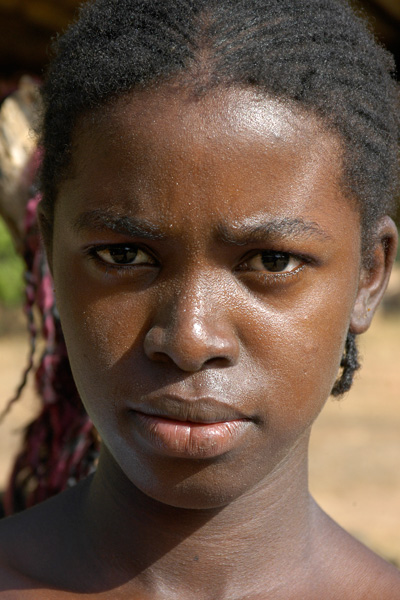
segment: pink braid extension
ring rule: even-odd
[[[99,449],[99,440],[92,424],[84,409],[73,381],[53,292],[52,281],[37,225],[37,207],[41,199],[39,192],[29,200],[26,209],[25,229],[26,295],[24,309],[27,316],[30,341],[30,352],[28,364],[15,397],[10,402],[5,412],[18,400],[26,383],[29,372],[34,368],[34,359],[38,329],[35,322],[34,306],[39,313],[41,322],[40,328],[45,347],[35,373],[35,387],[43,405],[40,415],[26,428],[22,449],[16,459],[4,498],[4,508],[7,515],[31,506],[54,495],[82,479],[94,471]],[[34,159],[38,164],[39,152]]]

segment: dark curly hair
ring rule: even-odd
[[[136,88],[162,83],[172,79],[192,88],[196,94],[206,93],[217,86],[241,86],[254,87],[268,95],[291,103],[319,116],[327,127],[339,134],[343,147],[343,184],[347,198],[356,204],[361,216],[363,258],[368,261],[373,244],[373,226],[381,216],[394,213],[396,192],[398,187],[399,95],[394,75],[395,68],[393,58],[378,45],[360,17],[343,0],[99,0],[83,5],[79,20],[53,45],[54,57],[43,89],[44,117],[42,142],[45,151],[42,171],[43,211],[47,218],[50,239],[54,204],[59,183],[67,175],[72,153],[72,133],[79,117]],[[345,375],[335,386],[332,393],[339,396],[350,387],[354,371],[358,368],[357,349],[353,335],[349,333],[342,365]]]
[[[83,5],[79,20],[54,44],[54,56],[43,91],[45,113],[42,140],[45,151],[42,174],[43,207],[51,219],[59,183],[66,174],[71,157],[71,135],[79,116],[135,88],[179,78],[202,94],[216,86],[239,86],[255,87],[269,95],[292,102],[319,115],[327,126],[340,133],[344,150],[343,182],[348,196],[357,203],[362,219],[364,253],[368,250],[372,226],[380,216],[392,213],[398,177],[398,141],[399,135],[398,88],[393,76],[395,67],[391,56],[377,44],[361,19],[342,0],[99,0]]]
[[[219,86],[237,86],[254,88],[317,115],[328,128],[340,135],[343,148],[343,186],[350,201],[355,203],[361,215],[363,256],[368,258],[373,242],[373,226],[380,217],[393,212],[398,180],[398,140],[399,136],[398,93],[392,57],[377,44],[360,17],[342,0],[99,0],[82,5],[78,21],[53,44],[54,56],[42,91],[44,114],[42,134],[43,158],[41,174],[42,200],[41,211],[45,218],[44,236],[50,243],[54,208],[60,183],[68,174],[72,153],[72,135],[79,118],[110,103],[123,93],[172,80],[183,86],[191,86],[194,94],[204,94]],[[354,373],[359,366],[354,333],[348,333],[341,365],[342,371],[332,391],[335,397],[350,389]],[[76,464],[67,476],[79,479],[82,468]],[[95,453],[96,445],[93,437],[89,446]],[[85,417],[81,415],[80,422],[86,427]]]

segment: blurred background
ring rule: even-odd
[[[400,266],[398,262],[382,307],[370,331],[360,338],[363,367],[350,393],[341,401],[330,400],[315,426],[311,446],[310,470],[311,488],[317,500],[327,512],[353,534],[386,558],[400,566]],[[50,39],[73,19],[79,0],[0,0],[0,104],[19,86],[22,76],[29,75],[40,82],[47,59]],[[23,311],[23,261],[15,250],[20,248],[18,238],[1,197],[2,189],[0,184],[0,410],[14,394],[28,359],[28,339]],[[6,484],[12,460],[18,448],[23,427],[37,414],[39,404],[33,390],[32,382],[28,381],[23,397],[0,424],[0,492]],[[379,40],[394,54],[400,71],[400,0],[358,0],[352,3],[366,15]],[[1,134],[5,135],[0,121],[0,180],[2,175]],[[8,228],[1,216],[8,218]]]

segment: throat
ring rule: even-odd
[[[85,510],[85,545],[89,552],[95,549],[92,560],[97,572],[103,574],[103,587],[134,585],[152,593],[152,598],[165,597],[159,594],[167,588],[181,598],[185,597],[184,590],[201,590],[200,598],[219,598],[240,597],[239,589],[245,597],[250,590],[255,593],[260,584],[265,591],[290,573],[299,573],[309,561],[312,545],[312,525],[314,506],[307,489],[307,470],[302,461],[297,460],[296,468],[292,469],[287,465],[268,482],[262,482],[253,489],[226,505],[218,508],[203,510],[183,509],[161,503],[142,493],[118,470],[110,469],[109,458],[102,456],[98,470],[91,483]]]

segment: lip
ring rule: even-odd
[[[201,458],[211,458],[224,454],[235,447],[251,425],[252,420],[240,411],[228,405],[213,398],[202,398],[190,399],[173,396],[154,397],[129,409],[131,416],[142,439],[156,451],[167,456],[196,459]]]

